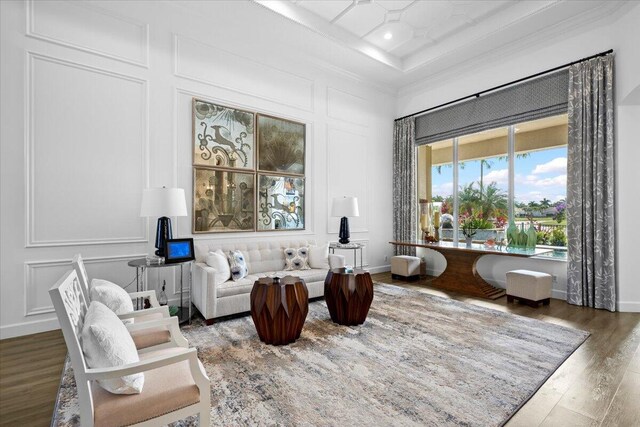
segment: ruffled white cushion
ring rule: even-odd
[[[228,259],[222,251],[219,249],[214,252],[209,252],[207,256],[205,261],[208,266],[216,270],[214,274],[214,281],[215,287],[229,280],[231,275],[231,273]]]
[[[85,316],[83,328],[81,333],[82,347],[88,368],[104,368],[121,366],[140,361],[133,339],[123,323],[110,308],[97,301],[92,301]],[[144,373],[138,373],[117,378],[97,381],[101,386],[108,391],[115,394],[136,394],[141,392],[144,384]]]
[[[130,313],[134,311],[133,303],[128,293],[118,285],[109,281],[101,279],[93,279],[91,283],[90,292],[90,301],[97,301],[103,304],[113,311],[117,315]],[[124,323],[133,323],[132,321]]]

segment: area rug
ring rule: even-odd
[[[324,301],[311,302],[301,338],[291,345],[276,347],[260,343],[250,316],[224,321],[207,327],[201,320],[183,328],[184,336],[195,346],[211,380],[211,425],[380,426],[501,426],[535,393],[544,382],[588,337],[588,332],[569,328],[385,284],[376,284],[374,299],[366,322],[362,326],[349,327],[332,324]],[[78,425],[78,409],[72,371],[67,363],[63,376],[52,424],[56,426]],[[194,425],[195,421],[191,418],[172,424],[176,426]]]

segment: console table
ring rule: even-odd
[[[144,275],[146,269],[151,268],[180,267],[180,305],[178,313],[179,324],[191,321],[192,314],[191,301],[192,276],[191,269],[191,265],[192,261],[188,261],[165,264],[166,263],[159,264],[155,263],[147,264],[146,257],[129,261],[128,266],[136,268],[136,291],[146,290],[146,285]],[[183,265],[188,264],[189,277],[188,284],[188,307],[184,307],[183,296]]]
[[[444,272],[436,278],[429,281],[429,285],[443,289],[454,291],[490,299],[496,299],[505,295],[505,290],[495,287],[487,282],[477,273],[476,266],[478,260],[485,255],[491,255],[521,257],[530,257],[553,251],[549,249],[499,248],[488,248],[481,244],[472,244],[469,248],[465,243],[449,242],[442,241],[437,243],[431,243],[424,240],[415,240],[411,241],[391,241],[390,244],[404,246],[422,247],[436,251],[443,255],[447,263]]]

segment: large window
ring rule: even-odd
[[[565,202],[566,198],[567,116],[562,115],[485,131],[418,147],[418,158],[419,197],[422,203],[430,202],[442,213],[443,227],[441,238],[465,240],[459,227],[462,221],[470,217],[476,218],[481,227],[473,238],[478,242],[497,236],[498,232],[505,229],[511,218],[522,229],[533,223],[538,233],[538,245],[566,247],[566,231]]]

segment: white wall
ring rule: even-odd
[[[352,240],[366,243],[365,260],[374,271],[384,269],[391,251],[391,145],[395,100],[393,93],[305,60],[303,53],[287,50],[287,39],[305,30],[255,4],[244,2],[214,2],[177,5],[160,2],[109,2],[81,3],[1,1],[1,14],[1,220],[0,333],[3,338],[57,328],[47,291],[70,266],[72,255],[80,251],[88,260],[89,275],[128,284],[136,274],[125,262],[152,252],[156,221],[138,218],[141,190],[147,186],[178,186],[186,189],[187,205],[191,204],[192,178],[191,155],[191,98],[197,97],[307,123],[307,226],[306,231],[193,236],[197,239],[238,240],[312,238],[324,242],[337,239],[337,218],[329,217],[331,197],[346,194],[359,196],[361,216],[351,222]],[[180,236],[191,236],[191,218],[178,218],[173,227]],[[176,299],[175,279],[164,269],[160,275],[150,274],[150,283],[166,279]]]
[[[618,253],[618,306],[621,311],[640,311],[640,285],[637,274],[637,232],[633,231],[637,223],[640,206],[638,195],[640,147],[637,140],[640,133],[640,110],[638,99],[640,84],[640,4],[626,8],[623,15],[613,23],[597,26],[587,32],[571,36],[565,34],[552,39],[540,40],[528,48],[512,52],[505,50],[472,63],[459,72],[455,70],[401,89],[398,100],[397,116],[402,116],[467,95],[612,48],[615,50],[616,70],[617,173],[618,181],[616,200],[618,227],[617,249]],[[556,261],[505,259],[498,260],[493,257],[486,257],[478,264],[478,271],[487,280],[504,288],[504,272],[514,268],[531,268],[557,275],[559,280],[554,286],[554,297],[564,298],[566,288],[566,265]],[[426,255],[434,271],[439,273],[444,267],[444,261],[432,255]]]

